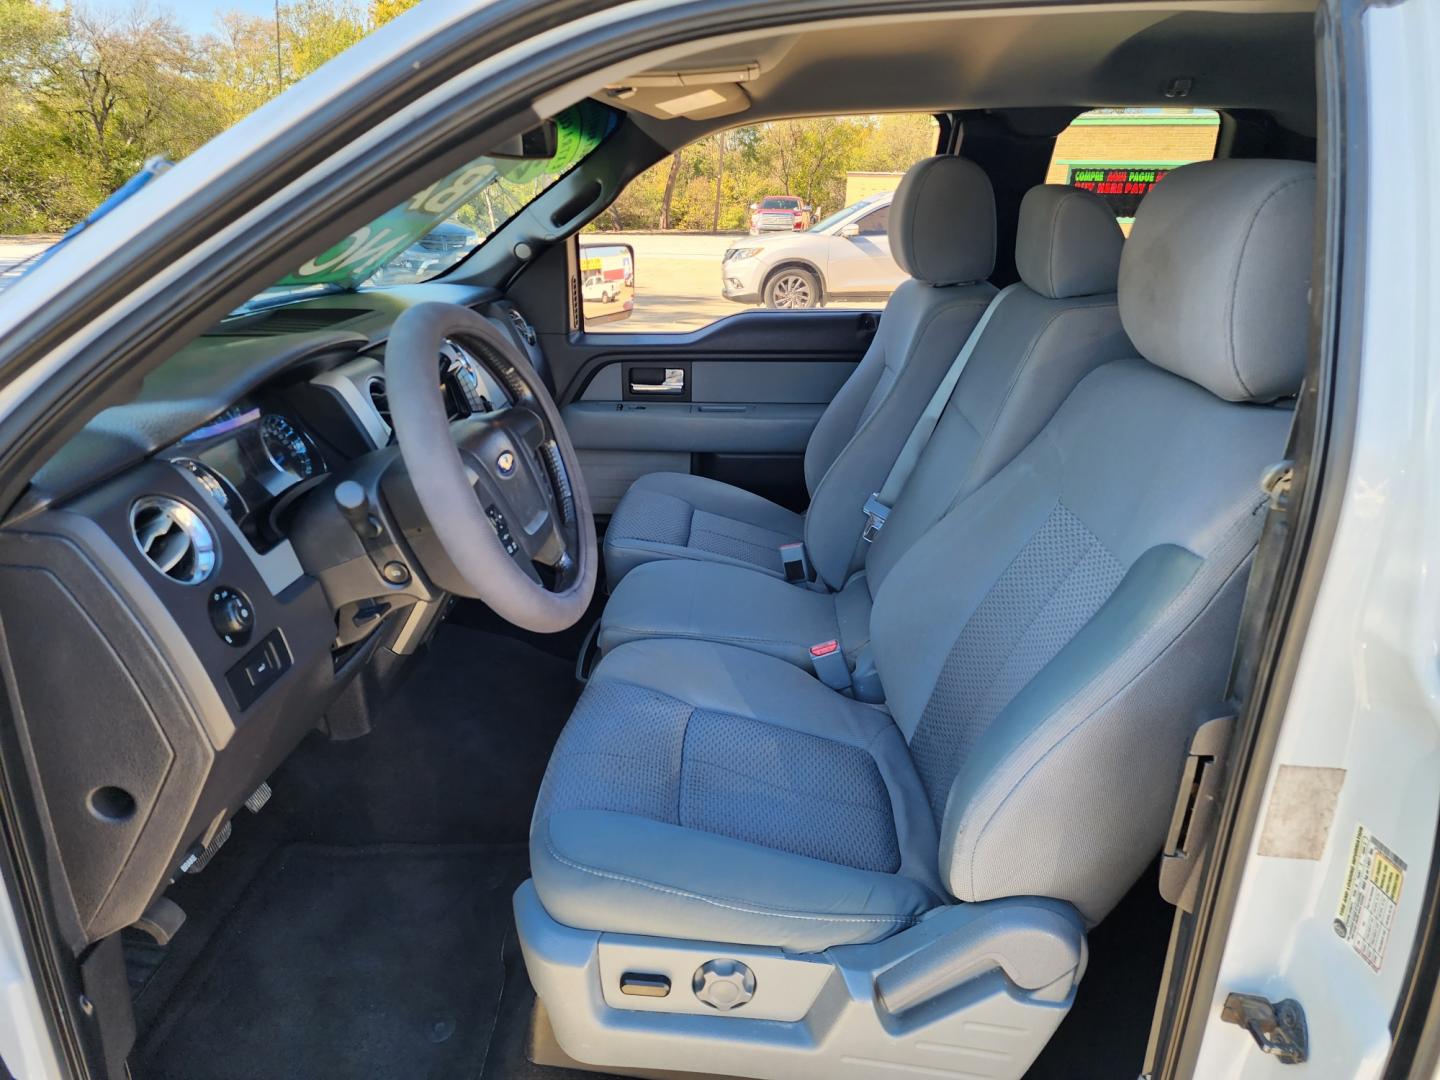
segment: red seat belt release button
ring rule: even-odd
[[[837,640],[833,639],[810,646],[809,651],[815,674],[824,684],[837,691],[848,692],[851,688],[851,674],[846,660]]]

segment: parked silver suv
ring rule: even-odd
[[[865,198],[831,215],[803,232],[743,241],[725,252],[722,262],[723,296],[736,302],[786,309],[817,307],[837,300],[885,299],[905,277],[891,255],[887,230],[892,191]]]

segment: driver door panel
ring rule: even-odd
[[[878,323],[877,313],[848,311],[740,311],[690,334],[574,334],[563,343],[544,342],[559,381],[571,373],[561,394],[563,418],[582,462],[596,514],[608,514],[631,481],[645,473],[658,470],[690,472],[721,479],[798,508],[804,507],[803,455],[813,429],[831,399],[862,358]]]

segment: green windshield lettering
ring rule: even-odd
[[[615,125],[614,111],[587,100],[556,116],[556,155],[545,161],[510,161],[483,157],[465,165],[423,189],[403,203],[311,259],[276,284],[282,290],[298,286],[329,285],[352,289],[374,278],[379,283],[423,279],[447,269],[483,241],[527,203],[595,149]],[[404,264],[391,273],[391,263]],[[433,232],[438,238],[427,243]]]

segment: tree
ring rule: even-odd
[[[667,176],[663,193],[658,227],[663,230],[671,228],[671,207],[677,180],[682,166],[683,156],[683,150],[677,150],[670,159],[670,166]]]
[[[726,132],[717,132],[717,161],[715,181],[715,200],[712,230],[718,232],[720,227],[723,179],[723,173]]]
[[[141,162],[165,142],[160,133],[181,138],[184,153],[212,134],[187,85],[199,67],[192,42],[171,16],[154,14],[141,5],[121,14],[106,14],[73,7],[65,12],[65,34],[48,47],[32,51],[24,58],[31,66],[32,88],[39,108],[60,125],[97,169],[101,183],[114,187],[135,171]]]
[[[413,7],[417,4],[420,0],[371,0],[370,9],[370,22],[372,28],[380,26]]]

